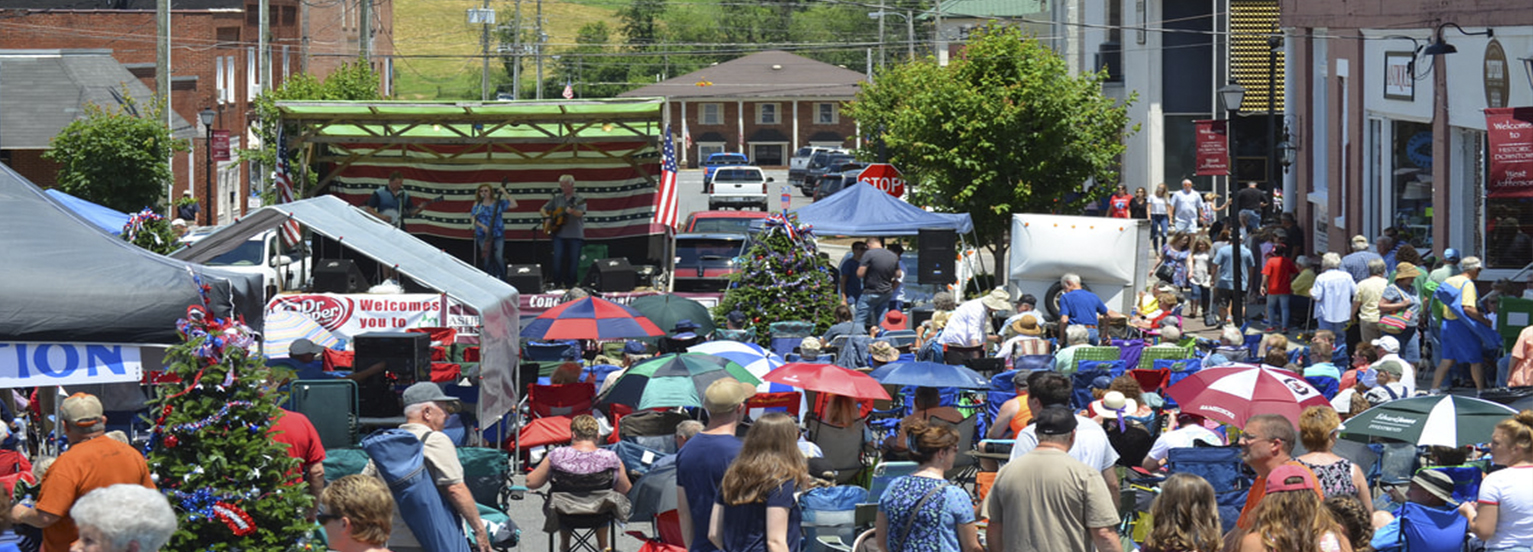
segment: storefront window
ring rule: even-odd
[[[1395,121],[1393,125],[1393,172],[1391,192],[1395,208],[1393,225],[1399,229],[1403,237],[1419,251],[1432,251],[1433,199],[1432,155],[1433,137],[1430,124],[1401,121]]]

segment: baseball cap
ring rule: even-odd
[[[1461,255],[1459,251],[1453,248],[1446,248],[1443,253],[1444,260],[1450,263],[1458,263],[1461,259]]]
[[[1380,348],[1389,353],[1399,353],[1400,347],[1398,340],[1392,336],[1385,336],[1372,340],[1371,343],[1374,347]]]
[[[407,406],[430,402],[445,403],[444,408],[455,408],[459,400],[444,393],[438,384],[431,382],[418,382],[406,388],[402,395],[403,406]]]
[[[1054,405],[1044,408],[1035,415],[1034,419],[1036,423],[1035,433],[1042,435],[1061,435],[1073,432],[1076,428],[1078,423],[1073,412],[1064,406]]]
[[[60,408],[60,412],[63,419],[73,425],[83,427],[90,427],[103,420],[104,413],[103,408],[99,400],[96,396],[81,392],[77,392],[65,399]]]
[[[1432,469],[1421,469],[1411,478],[1411,483],[1419,486],[1424,490],[1451,504],[1457,502],[1452,495],[1454,484],[1450,476],[1443,471]]]
[[[1391,359],[1380,363],[1376,366],[1377,371],[1388,373],[1398,379],[1403,376],[1403,368],[1401,365],[1400,361]]]
[[[1291,464],[1284,464],[1273,470],[1268,476],[1265,491],[1269,493],[1308,490],[1314,490],[1317,486],[1314,474],[1306,468]]]
[[[711,414],[718,414],[730,412],[756,394],[755,386],[726,377],[715,381],[708,386],[704,393],[703,407]]]
[[[288,348],[290,356],[309,354],[313,354],[317,355],[323,352],[323,348],[306,338],[300,338],[293,341]]]

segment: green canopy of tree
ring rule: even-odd
[[[85,116],[66,125],[51,141],[51,149],[42,155],[59,164],[57,183],[64,192],[123,212],[137,212],[144,208],[161,205],[167,184],[172,178],[169,161],[174,152],[188,150],[186,141],[174,139],[165,124],[162,106],[155,104],[143,107],[124,90],[122,107],[112,108],[91,104],[85,105]]]
[[[1124,152],[1123,139],[1138,129],[1130,126],[1126,107],[1135,97],[1122,102],[1103,96],[1101,84],[1106,74],[1070,75],[1063,59],[1042,44],[1012,28],[992,27],[975,34],[962,54],[943,67],[930,60],[892,66],[862,90],[846,110],[869,136],[881,132],[889,158],[913,184],[913,202],[943,211],[971,213],[979,241],[1002,255],[1013,212],[1079,212],[1085,203],[1111,187],[1097,185],[1092,193],[1071,195],[1089,181],[1116,183],[1116,158]]]
[[[342,101],[347,100],[363,101],[383,99],[380,93],[380,78],[367,62],[356,60],[342,65],[322,80],[307,73],[296,73],[286,78],[281,86],[260,94],[252,104],[259,123],[254,127],[259,140],[259,148],[240,150],[240,156],[242,160],[251,162],[260,167],[270,168],[275,166],[278,129],[281,117],[276,105],[277,101],[308,100]],[[316,178],[315,174],[309,173],[309,182],[295,190],[296,198],[307,197]],[[263,201],[269,204],[274,200],[269,189],[263,192]]]

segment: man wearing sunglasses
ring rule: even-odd
[[[1249,516],[1265,495],[1266,477],[1276,468],[1285,464],[1301,465],[1293,460],[1292,453],[1298,435],[1291,421],[1278,414],[1259,414],[1248,419],[1244,431],[1238,441],[1242,460],[1256,472],[1257,476],[1253,483],[1237,523],[1239,529],[1249,528],[1252,521]]]

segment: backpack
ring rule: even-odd
[[[429,552],[469,552],[468,540],[461,530],[462,524],[446,498],[436,487],[424,462],[423,441],[410,432],[402,429],[387,429],[376,432],[361,441],[361,447],[372,459],[380,476],[389,487],[401,515],[423,549]]]

